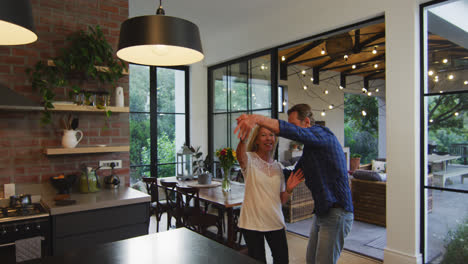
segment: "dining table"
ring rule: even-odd
[[[202,185],[198,184],[197,180],[178,180],[177,177],[167,177],[163,178],[158,178],[158,185],[161,186],[160,181],[173,182],[177,182],[179,186],[186,187],[195,187],[199,189],[199,199],[208,203],[215,204],[219,207],[223,208],[227,216],[227,245],[233,249],[236,245],[236,237],[235,228],[236,222],[234,218],[234,208],[242,205],[244,197],[245,188],[245,184],[233,181],[231,183],[231,190],[226,192],[222,190],[221,184],[215,184],[217,183],[221,183],[221,179],[213,179],[212,184]]]
[[[259,263],[254,259],[222,244],[216,242],[197,233],[186,228],[179,228],[163,232],[151,234],[85,248],[70,248],[67,252],[62,255],[45,257],[41,259],[30,260],[22,263],[27,264],[77,264],[81,263],[94,264],[131,264],[136,263],[143,264],[166,263],[189,264],[221,263],[228,264],[232,264],[243,263],[241,264]]]

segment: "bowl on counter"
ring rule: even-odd
[[[69,174],[71,175],[64,175],[54,176],[50,178],[50,180],[53,186],[57,189],[59,195],[60,194],[69,194],[71,190],[71,188],[74,184],[76,182],[77,176],[73,174]]]

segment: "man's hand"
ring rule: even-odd
[[[304,175],[302,169],[298,169],[297,171],[291,174],[287,181],[286,190],[288,193],[292,193],[293,189],[300,183],[304,180]]]
[[[245,140],[248,136],[251,130],[255,127],[256,123],[256,116],[254,115],[249,115],[243,114],[237,118],[237,125],[234,131],[235,135],[238,131],[238,136],[236,136],[242,140]]]

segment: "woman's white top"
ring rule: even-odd
[[[280,193],[285,191],[284,175],[278,162],[276,161],[269,163],[260,158],[255,152],[246,152],[247,160],[246,169],[242,171],[245,178],[245,193],[240,215],[238,226],[245,229],[259,231],[272,231],[281,229],[285,227],[284,217],[282,211]]]

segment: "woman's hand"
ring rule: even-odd
[[[292,193],[293,189],[300,183],[303,181],[304,181],[304,174],[302,170],[303,169],[298,169],[297,171],[293,172],[290,176],[287,181],[286,187],[286,191],[289,193]]]

